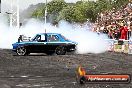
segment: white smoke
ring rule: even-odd
[[[71,24],[67,23],[69,22],[61,21],[59,24],[59,29],[61,29],[57,31],[65,36],[69,39],[78,43],[77,50],[77,52],[81,54],[88,53],[99,53],[107,51],[108,43],[103,39],[107,39],[107,36],[102,34],[101,35],[97,35],[99,34],[92,32],[93,31],[89,30],[89,26],[84,26],[86,25],[82,26],[77,26],[77,25],[75,26]]]
[[[77,52],[81,54],[88,53],[101,53],[106,51],[108,46],[108,45],[104,39],[108,38],[104,35],[98,35],[97,33],[91,32],[87,26],[81,26],[83,27],[76,25],[78,24],[74,25],[69,23],[65,21],[60,21],[58,27],[56,27],[48,23],[45,25],[43,24],[45,23],[38,20],[32,19],[28,21],[26,25],[22,27],[18,30],[19,29],[13,28],[11,29],[7,24],[7,23],[2,20],[0,20],[0,48],[12,49],[12,44],[16,42],[20,34],[21,34],[32,37],[36,35],[34,34],[41,33],[45,33],[45,30],[46,28],[46,32],[57,33],[61,33],[63,35],[67,38],[78,43],[77,48]],[[0,18],[2,18],[1,16]]]

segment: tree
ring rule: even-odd
[[[62,11],[61,10],[58,17],[58,21],[61,20],[65,20],[71,22],[82,22],[86,21],[85,16],[79,9],[78,7],[74,6],[69,6],[65,7]]]
[[[32,17],[38,18],[42,18],[44,15],[44,11],[42,7],[41,9],[37,10],[34,11],[32,15]]]
[[[125,5],[128,4],[129,0],[113,0],[112,4],[113,2],[113,7],[117,8],[116,9],[120,8],[120,7]]]
[[[88,19],[93,22],[96,20],[95,7],[95,2],[91,1],[87,2],[84,2],[80,4],[78,4],[76,5],[79,10],[80,10],[83,15],[84,13],[84,18],[85,16],[84,20],[85,19],[84,21],[88,21],[86,20]]]
[[[52,21],[53,23],[57,21],[57,16],[58,18],[59,13],[63,8],[67,6],[67,3],[63,0],[54,0],[50,2],[49,2],[47,6],[48,10],[48,17],[51,23]]]
[[[51,23],[52,22],[61,20],[65,20],[71,22],[86,22],[87,20],[88,19],[93,22],[95,22],[98,15],[98,13],[99,13],[111,10],[114,7],[118,9],[119,8],[123,5],[124,5],[129,2],[127,1],[129,0],[99,0],[95,2],[93,1],[89,1],[87,2],[83,1],[79,1],[75,3],[67,3],[63,0],[53,0],[47,4],[48,10],[48,16],[47,16]],[[44,5],[42,6],[37,8],[32,15],[33,17],[40,18],[40,20],[43,16],[44,17],[45,12],[45,8],[46,6]]]
[[[47,4],[47,8],[48,8],[47,12],[48,12],[47,16],[48,20],[52,22],[52,21],[56,21],[57,17],[59,13],[63,8],[67,6],[66,2],[63,0],[53,0]],[[39,7],[33,12],[32,17],[39,18],[37,19],[42,19],[43,18],[45,14],[45,10],[46,6],[44,5],[40,7]]]
[[[99,13],[104,11],[112,9],[112,5],[110,1],[108,0],[98,0],[96,3],[96,8],[95,8],[98,13],[99,11]]]
[[[44,4],[39,5],[38,3],[38,6],[34,12],[32,13],[32,17],[39,19],[42,19],[44,16],[45,10],[44,12],[45,8],[45,4]]]
[[[59,11],[60,11],[65,7],[67,6],[66,2],[63,0],[54,0],[52,1],[47,4],[48,10],[49,15],[50,14],[55,13],[59,13]]]

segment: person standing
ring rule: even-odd
[[[128,27],[126,26],[124,26],[126,25],[122,23],[120,28],[120,32],[121,34],[120,39],[124,39],[127,40]]]
[[[128,30],[128,28],[125,24],[121,23],[120,32],[121,34],[120,39],[122,39],[127,40]],[[125,50],[125,46],[124,41],[120,41],[122,46],[122,52],[126,51]]]

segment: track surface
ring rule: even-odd
[[[108,52],[101,54],[95,54],[75,55],[66,55],[58,56],[56,55],[52,56],[40,55],[20,56],[13,55],[12,51],[10,50],[0,50],[0,88],[132,88],[132,82],[129,84],[89,84],[81,85],[77,83],[76,78],[76,74],[75,74],[77,66],[81,64],[87,71],[87,73],[91,74],[106,73],[123,73],[132,74],[132,55],[117,53],[112,52]]]

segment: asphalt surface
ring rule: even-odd
[[[81,65],[86,69],[88,75],[89,74],[104,74],[108,73],[127,74],[131,74],[132,76],[132,55],[124,54],[120,53],[108,52],[100,54],[87,54],[83,55],[75,54],[64,55],[56,56],[58,55],[49,56],[42,54],[26,56],[18,56],[14,54],[11,50],[4,50],[0,49],[0,88],[132,88],[132,82],[129,84],[92,84],[86,83],[85,85],[81,85],[77,82],[76,77],[76,71],[78,66]]]

